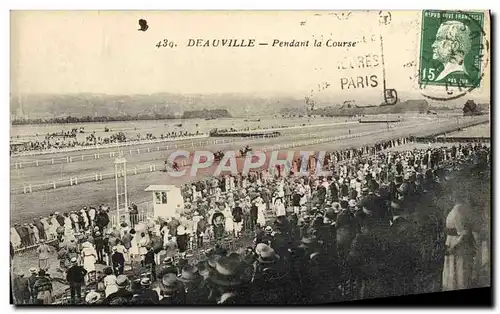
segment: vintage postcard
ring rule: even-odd
[[[443,291],[482,292],[474,297],[436,297],[432,304],[491,303],[490,224],[491,201],[490,99],[491,89],[491,12],[452,9],[403,11],[364,10],[356,11],[11,11],[10,168],[10,247],[12,304],[18,305],[175,305],[336,304],[377,299],[389,304],[406,297]],[[418,304],[431,304],[427,297]]]

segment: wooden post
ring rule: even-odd
[[[56,182],[54,181],[52,182],[53,186],[53,189],[56,189]]]
[[[70,160],[69,162],[69,156],[68,157],[67,155],[66,160],[69,164]]]
[[[99,175],[99,180],[102,180],[102,172],[100,172]]]
[[[137,152],[137,154],[140,154],[140,149],[138,147]]]
[[[73,184],[73,180],[74,179],[70,178],[70,186],[74,185]]]
[[[36,165],[38,168],[39,164],[39,161],[37,159],[36,161]]]
[[[27,190],[26,191],[26,186],[23,186],[23,193],[26,194]]]
[[[29,192],[32,193],[32,186],[30,183],[29,188]]]
[[[81,158],[82,162],[84,159],[84,155],[82,155]]]
[[[72,157],[69,157],[69,162],[72,162]]]
[[[137,175],[137,167],[135,167],[134,170],[134,174]]]
[[[98,152],[97,154],[97,159],[101,158],[100,157],[100,154]]]
[[[95,181],[98,181],[98,175],[96,172],[95,177]]]
[[[147,150],[149,154],[150,151],[150,148],[148,146]]]
[[[158,151],[161,149],[157,146],[156,149]]]

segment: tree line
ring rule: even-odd
[[[55,124],[78,123],[101,122],[130,121],[143,120],[156,120],[173,119],[177,118],[173,115],[168,115],[157,114],[153,115],[139,115],[133,116],[129,115],[119,116],[101,116],[93,117],[89,116],[81,117],[75,117],[71,116],[55,118],[48,118],[44,119],[40,118],[34,119],[15,119],[11,121],[12,125],[42,124]]]

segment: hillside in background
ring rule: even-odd
[[[227,113],[223,113],[221,117],[227,115],[235,117],[285,115],[303,115],[307,114],[305,102],[303,98],[272,95],[258,96],[251,94],[233,94],[185,95],[166,93],[160,93],[148,95],[114,95],[82,93],[82,94],[55,95],[49,94],[31,94],[11,97],[10,112],[12,117],[25,120],[66,118],[67,117],[81,118],[86,117],[139,117],[143,119],[149,117],[153,119],[164,117],[187,117],[192,115],[186,112],[219,109],[225,109]],[[380,101],[372,104],[361,104],[353,101],[345,102],[340,102],[331,97],[320,99],[315,99],[316,109],[308,113],[316,115],[344,115],[398,113],[413,111],[421,112],[428,109],[437,110],[452,110],[463,107],[466,100],[461,99],[452,103],[436,103],[425,100],[408,100],[402,101],[393,106],[383,106],[379,107]],[[482,110],[487,110],[488,104],[478,104]]]

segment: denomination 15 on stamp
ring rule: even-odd
[[[421,88],[427,86],[456,86],[460,88],[471,88],[478,87],[482,78],[483,40],[484,13],[480,12],[433,10],[423,10],[422,15],[420,53],[419,84]]]

